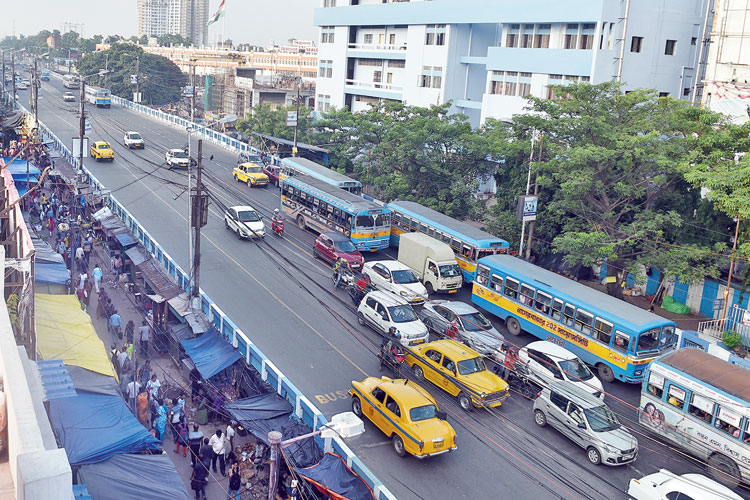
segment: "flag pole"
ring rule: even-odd
[[[222,38],[221,43],[222,41],[222,47],[224,46],[223,45],[226,40],[226,34],[225,30],[226,26],[226,13],[225,0],[224,3],[224,7],[222,17]]]

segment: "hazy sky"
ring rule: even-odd
[[[44,29],[63,29],[63,23],[83,24],[84,36],[117,34],[127,37],[137,34],[137,2],[132,0],[3,0],[0,18],[0,38],[15,34],[33,35]],[[313,25],[313,10],[322,3],[317,0],[226,0],[226,37],[237,43],[251,43],[263,45],[272,40],[283,43],[290,38],[317,39],[317,30]],[[224,20],[209,26],[209,43],[213,43],[217,32],[221,31]],[[210,0],[209,16],[214,14],[221,0]]]

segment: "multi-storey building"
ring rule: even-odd
[[[190,40],[194,44],[199,46],[207,44],[207,24],[209,16],[209,0],[138,0],[138,37],[144,35],[157,37],[167,34],[178,34]]]
[[[507,120],[524,111],[528,94],[543,98],[552,96],[551,85],[579,81],[596,83],[620,79],[627,88],[655,88],[660,94],[689,99],[693,89],[699,44],[702,37],[708,0],[654,0],[649,2],[625,0],[528,0],[523,2],[472,0],[323,0],[323,7],[315,10],[315,24],[320,27],[319,74],[317,81],[317,106],[319,111],[346,106],[355,111],[365,109],[370,102],[393,100],[424,106],[452,101],[453,111],[466,113],[476,126],[488,118]]]
[[[168,33],[170,0],[138,0],[137,7],[138,15],[138,36],[140,37],[144,35],[157,37],[162,36]]]
[[[736,123],[745,123],[750,117],[750,0],[717,0],[711,34],[703,86],[703,91],[701,96],[703,104],[714,110],[730,115]]]

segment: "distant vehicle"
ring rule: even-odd
[[[368,277],[374,288],[395,294],[413,304],[420,304],[424,303],[427,293],[425,288],[419,281],[413,272],[405,265],[397,261],[389,260],[371,261],[364,264],[362,273]]]
[[[174,167],[183,168],[188,168],[189,164],[191,163],[190,159],[185,151],[181,149],[168,149],[165,154],[165,159],[166,163],[170,169]]]
[[[90,155],[97,161],[114,161],[114,152],[108,142],[102,141],[96,141],[91,145],[90,150]]]
[[[66,102],[74,102],[76,101],[76,97],[74,93],[69,91],[66,91],[63,95],[63,101]]]
[[[368,325],[382,336],[387,336],[391,327],[395,327],[401,335],[401,343],[405,346],[412,346],[426,342],[430,336],[428,330],[414,312],[410,304],[405,300],[388,292],[380,291],[374,291],[367,294],[360,303],[357,313],[359,324],[363,326]]]
[[[254,208],[250,206],[234,206],[226,210],[224,219],[226,228],[234,232],[239,239],[248,238],[261,237],[265,237],[265,225]]]
[[[356,271],[361,270],[364,260],[362,255],[356,248],[349,238],[339,233],[321,233],[314,243],[313,250],[313,257],[321,259],[331,264],[340,259],[346,260],[350,268]]]
[[[232,174],[234,180],[240,182],[246,183],[248,187],[254,187],[258,186],[265,187],[268,185],[268,176],[263,172],[263,168],[261,164],[253,163],[243,163],[234,168]]]
[[[297,157],[288,157],[281,161],[280,179],[301,175],[305,175],[324,182],[331,185],[358,195],[362,192],[362,183],[336,171],[305,158]]]
[[[92,86],[85,86],[85,92],[86,102],[93,104],[97,107],[104,108],[109,108],[111,105],[111,91],[107,89],[100,88]]]
[[[463,281],[461,270],[450,246],[425,234],[419,233],[403,233],[400,238],[398,253],[398,261],[409,267],[423,283],[428,293],[439,292],[455,293],[461,288]]]
[[[78,75],[71,74],[67,74],[63,76],[63,87],[70,89],[80,89],[80,79]]]
[[[31,83],[30,79],[26,78],[23,78],[22,81],[22,83],[26,85],[27,87],[31,85]]]
[[[19,90],[27,90],[29,87],[29,85],[24,82],[20,82],[16,83],[16,89]]]
[[[145,149],[145,143],[142,137],[138,132],[129,131],[125,133],[123,140],[123,144],[130,149],[134,148]]]
[[[238,165],[245,163],[256,163],[262,166],[264,163],[261,154],[253,151],[241,151],[239,154],[237,164]]]
[[[518,350],[518,357],[525,365],[531,380],[543,387],[548,385],[555,380],[565,380],[592,394],[595,398],[604,399],[603,387],[601,381],[595,376],[584,362],[568,350],[554,343],[547,341],[535,341]]]
[[[40,80],[45,81],[49,81],[50,79],[50,71],[45,69],[42,69],[40,72]]]
[[[278,187],[280,182],[280,168],[278,165],[266,164],[263,168],[263,172],[267,175],[270,183]]]
[[[417,310],[417,314],[430,331],[439,338],[452,338],[465,344],[481,354],[487,356],[492,356],[499,351],[504,341],[504,336],[494,328],[487,318],[473,306],[459,301],[433,300],[425,303],[423,307]]]
[[[740,496],[725,486],[699,474],[689,474],[677,475],[666,469],[661,469],[659,472],[647,475],[639,479],[631,479],[629,484],[628,495],[636,500],[699,500],[742,500]]]

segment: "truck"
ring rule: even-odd
[[[450,246],[423,233],[405,233],[400,235],[398,255],[398,261],[410,268],[424,285],[429,293],[455,293],[461,288],[463,279],[461,270],[455,258],[454,253]]]
[[[50,79],[50,71],[46,69],[42,69],[40,73],[40,80],[45,81],[49,81]]]

